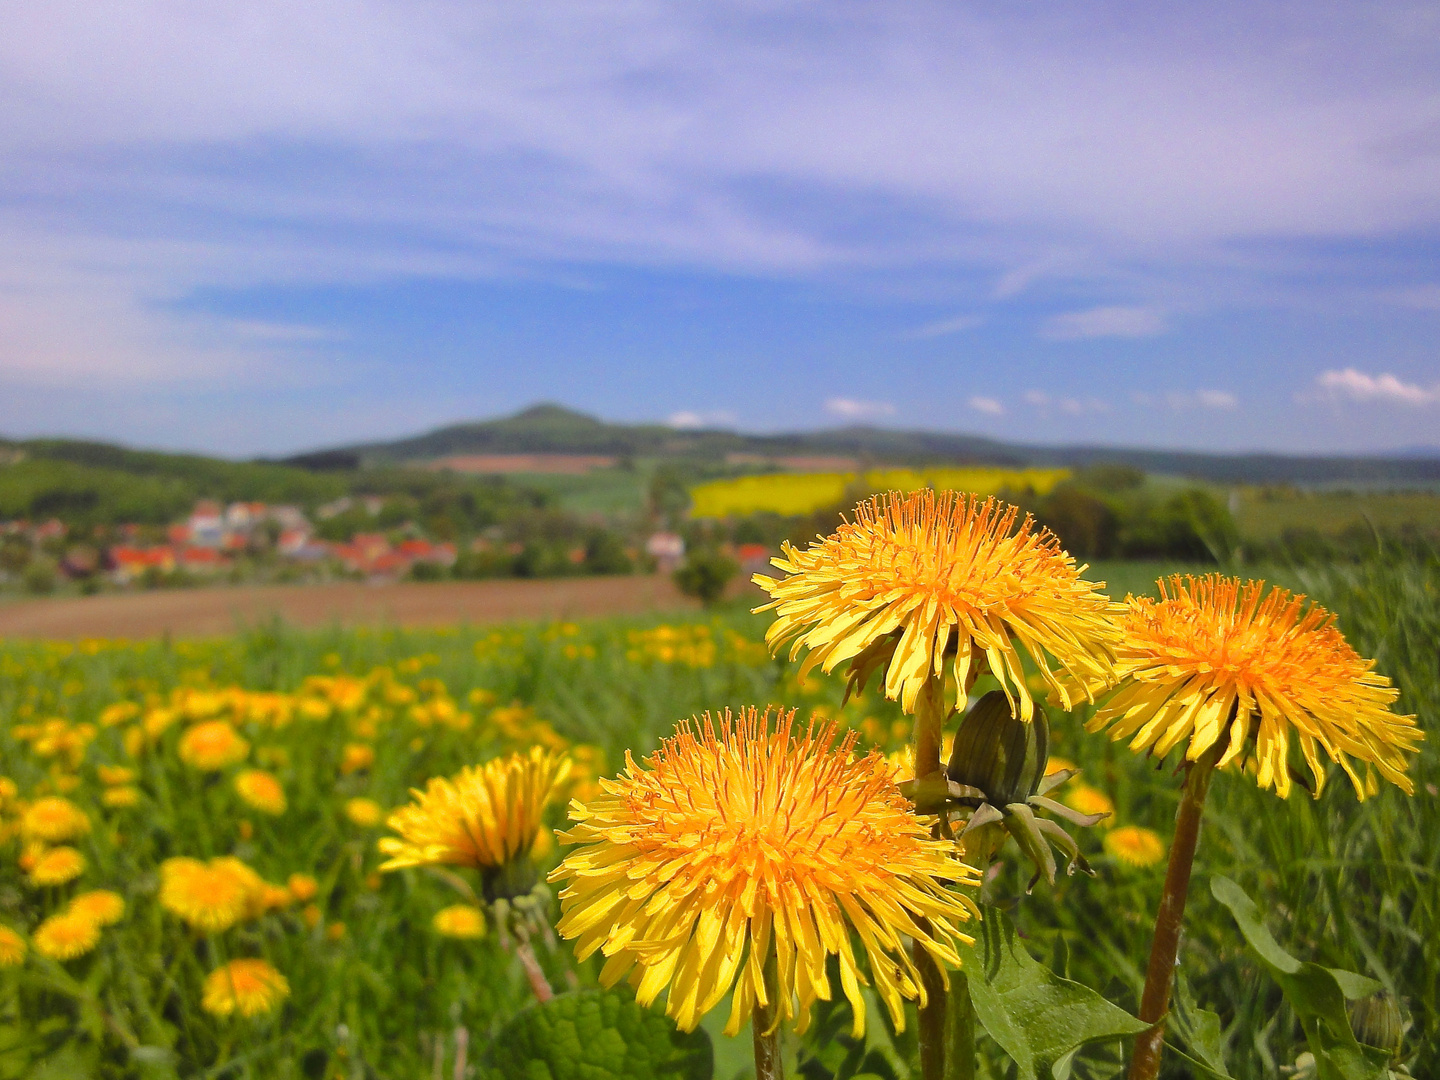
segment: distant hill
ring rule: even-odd
[[[540,404],[505,418],[452,425],[408,439],[325,450],[287,459],[287,464],[320,469],[415,463],[461,454],[601,454],[635,457],[665,457],[713,461],[730,453],[762,457],[849,456],[867,463],[902,464],[944,463],[1083,467],[1099,463],[1126,464],[1154,474],[1176,475],[1220,483],[1273,483],[1426,486],[1440,484],[1440,451],[1413,450],[1394,456],[1308,456],[1269,454],[1212,454],[1102,446],[1032,446],[967,435],[854,426],[822,431],[772,435],[752,435],[720,429],[678,430],[657,424],[617,425],[553,404]]]

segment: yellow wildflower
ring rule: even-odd
[[[90,919],[99,926],[108,926],[120,921],[124,917],[125,901],[118,893],[108,890],[93,890],[75,896],[67,907],[67,913]]]
[[[238,734],[228,721],[214,720],[196,724],[185,731],[178,744],[178,753],[182,760],[193,767],[205,771],[218,771],[242,761],[248,756],[250,747],[248,741]]]
[[[261,894],[265,884],[255,871],[236,858],[226,856],[210,860],[208,864],[192,858],[178,857],[165,860],[161,865],[160,903],[165,909],[178,916],[195,929],[208,933],[221,933],[250,915],[256,899]]]
[[[35,951],[48,958],[63,961],[77,958],[91,951],[99,941],[100,927],[93,921],[80,915],[65,913],[51,916],[42,922],[31,937]]]
[[[37,887],[62,885],[71,881],[78,877],[84,872],[86,865],[86,858],[76,849],[66,846],[60,846],[49,849],[38,856],[29,870],[29,883]]]
[[[1164,858],[1166,851],[1165,844],[1159,835],[1150,829],[1132,825],[1115,828],[1106,834],[1103,842],[1105,851],[1113,857],[1132,866],[1143,868],[1154,865]]]
[[[385,815],[383,808],[374,800],[362,797],[349,799],[345,805],[345,814],[352,823],[362,828],[372,828],[380,824]]]
[[[288,981],[271,964],[259,959],[241,959],[232,961],[210,973],[206,978],[203,989],[202,1007],[213,1015],[224,1018],[236,1013],[247,1018],[271,1012],[290,992]]]
[[[379,851],[391,857],[380,868],[384,871],[426,864],[457,864],[484,869],[495,868],[529,853],[541,824],[544,807],[569,772],[569,760],[535,746],[527,753],[518,753],[463,770],[452,779],[431,778],[424,792],[412,791],[416,801],[391,813],[387,825],[403,839],[388,837],[379,841]]]
[[[668,986],[666,1012],[686,1031],[734,989],[727,1032],[733,1034],[765,995],[763,969],[773,952],[778,978],[777,1015],[807,1027],[814,1000],[828,998],[827,956],[837,956],[844,991],[853,1006],[855,1037],[863,1036],[866,1005],[858,987],[868,981],[852,950],[852,926],[867,952],[871,974],[897,1028],[904,1026],[903,998],[927,998],[904,939],[912,938],[940,964],[959,965],[955,942],[970,942],[956,924],[978,913],[970,900],[949,890],[950,883],[977,885],[978,873],[956,859],[953,843],[933,840],[896,785],[893,770],[876,751],[857,759],[853,731],[837,746],[834,723],[792,735],[792,712],[777,718],[749,709],[738,718],[687,722],[639,767],[628,757],[625,772],[588,805],[571,804],[572,829],[559,839],[579,846],[550,876],[565,882],[558,933],[576,940],[576,955],[583,960],[598,950],[609,958],[600,975],[605,986],[629,976],[646,1007]]]
[[[445,908],[436,913],[431,922],[435,931],[443,936],[460,939],[476,940],[486,936],[487,928],[483,912],[473,905],[457,904]]]
[[[362,743],[349,743],[344,746],[340,766],[342,776],[369,769],[373,764],[375,759],[375,751],[370,745]]]
[[[292,873],[287,880],[287,888],[296,903],[305,903],[313,899],[318,893],[318,884],[313,876],[300,873]]]
[[[1219,743],[1218,768],[1251,754],[1258,785],[1288,797],[1291,785],[1290,744],[1292,733],[1315,779],[1317,796],[1325,779],[1322,751],[1345,770],[1362,801],[1369,792],[1350,759],[1364,763],[1409,794],[1414,792],[1406,758],[1423,738],[1413,716],[1396,715],[1390,708],[1399,692],[1344,640],[1330,612],[1282,589],[1213,574],[1198,578],[1176,576],[1161,582],[1161,599],[1128,597],[1118,669],[1125,682],[1096,712],[1087,727],[1094,732],[1109,726],[1112,739],[1131,738],[1130,749],[1164,755],[1188,739],[1185,758],[1191,762]]]
[[[20,817],[20,829],[22,836],[28,840],[55,843],[73,839],[90,832],[90,821],[87,815],[73,803],[62,797],[50,796],[35,800],[26,807]]]
[[[1079,569],[1054,536],[1027,517],[1017,525],[1018,510],[999,501],[926,491],[878,496],[856,507],[855,520],[801,552],[786,542],[773,564],[790,576],[778,579],[757,575],[752,579],[774,599],[756,611],[775,609],[777,617],[765,636],[773,650],[792,638],[791,659],[809,649],[799,679],[817,665],[828,673],[848,661],[851,683],[863,687],[871,671],[888,662],[883,690],[911,714],[927,678],[943,676],[948,658],[962,699],[978,664],[984,663],[1028,722],[1034,706],[1023,672],[1018,642],[1066,708],[1111,684],[1117,635],[1111,615],[1113,606],[1097,585],[1079,578]]]
[[[287,805],[284,789],[272,774],[258,769],[248,769],[236,774],[234,781],[234,789],[243,801],[252,808],[271,815],[279,815],[285,812]]]
[[[12,929],[6,926],[0,925],[0,968],[17,966],[23,962],[28,950],[28,946],[24,938]]]
[[[105,789],[101,795],[101,801],[104,806],[111,808],[126,808],[138,805],[141,799],[140,789],[131,785],[121,785]]]

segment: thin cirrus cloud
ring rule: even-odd
[[[691,430],[723,427],[736,424],[737,416],[734,412],[726,410],[697,411],[691,410],[680,410],[670,414],[665,421],[667,426],[681,430]]]
[[[1056,341],[1069,341],[1102,338],[1147,338],[1163,334],[1168,330],[1163,312],[1147,307],[1121,306],[1101,306],[1086,310],[1055,315],[1043,324],[1040,333],[1043,338]]]
[[[1166,406],[1172,410],[1179,411],[1191,409],[1234,410],[1238,408],[1240,403],[1238,396],[1232,392],[1210,389],[1204,389],[1193,391],[1171,391],[1159,394],[1141,391],[1134,392],[1130,395],[1132,403],[1144,407],[1150,407],[1158,404]]]
[[[1331,398],[1362,402],[1400,404],[1412,406],[1424,406],[1440,402],[1440,382],[1429,388],[1413,383],[1408,383],[1389,373],[1373,375],[1351,368],[1327,371],[1318,376],[1316,382],[1320,391]]]
[[[1004,415],[1006,411],[1002,403],[993,397],[975,395],[969,398],[968,403],[973,410],[987,415],[996,416]]]
[[[832,416],[851,421],[877,420],[895,415],[897,411],[893,404],[885,402],[861,400],[846,398],[829,398],[824,405],[825,412]]]
[[[1022,401],[1045,414],[1055,411],[1068,416],[1078,416],[1108,412],[1111,406],[1105,401],[1096,397],[1082,398],[1073,396],[1053,395],[1043,391],[1031,389],[1022,395]]]
[[[976,315],[962,315],[925,324],[901,335],[903,339],[916,340],[927,340],[951,335],[978,328],[984,324],[984,318]]]

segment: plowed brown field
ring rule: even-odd
[[[359,625],[427,626],[695,609],[694,602],[681,595],[666,576],[629,576],[531,581],[510,580],[454,583],[341,584],[204,588],[53,599],[23,600],[0,604],[0,637],[72,639],[95,637],[147,638],[167,634],[185,637],[222,635],[278,617],[294,626]]]

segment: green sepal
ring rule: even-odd
[[[535,1004],[517,1014],[500,1032],[481,1059],[481,1076],[489,1080],[627,1080],[638,1076],[669,1080],[712,1080],[713,1054],[710,1037],[702,1027],[684,1034],[661,1012],[640,1007],[629,994],[618,990],[588,990],[562,994],[543,1004]]]
[[[1075,1050],[1088,1043],[1137,1035],[1148,1026],[1088,987],[1053,973],[1028,954],[1010,920],[998,908],[983,906],[983,920],[975,927],[976,944],[962,956],[977,1020],[1017,1065],[1017,1080],[1033,1080],[1060,1075],[1053,1070]]]

